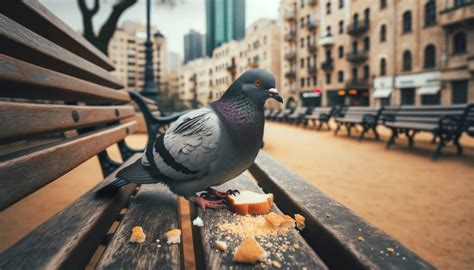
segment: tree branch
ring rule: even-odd
[[[92,17],[98,12],[100,6],[99,5],[99,0],[95,0],[95,3],[93,9],[89,9],[86,4],[85,0],[78,0],[77,2],[82,15],[83,23],[83,36],[90,42],[96,46],[97,46],[97,38],[94,32],[93,25]]]

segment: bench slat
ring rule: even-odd
[[[318,190],[262,151],[261,150],[255,162],[250,169],[251,172],[265,191],[275,193],[275,198],[284,212],[299,212],[306,217],[307,228],[302,232],[303,237],[311,244],[317,253],[330,268],[339,269],[434,269],[431,265],[396,241],[377,229],[345,207]],[[396,250],[393,254],[387,253],[387,247]],[[363,237],[365,241],[357,241],[359,236]],[[326,218],[328,213],[331,218]]]
[[[124,88],[121,80],[98,66],[89,62],[65,49],[24,27],[2,14],[0,14],[0,52],[22,60],[60,72],[94,82],[106,86],[117,89]]]
[[[135,113],[133,106],[77,106],[30,104],[24,103],[0,102],[0,120],[3,129],[0,135],[0,143],[18,141],[32,135],[38,135],[74,129],[115,121],[133,116]],[[75,115],[79,116],[77,122],[73,119]]]
[[[0,95],[4,97],[54,100],[75,101],[82,101],[98,103],[100,102],[109,103],[126,103],[131,101],[128,93],[124,91],[119,91],[86,81],[64,74],[25,62],[0,53]]]
[[[79,136],[17,152],[0,157],[0,210],[4,209],[61,176],[114,143],[124,138],[130,133],[134,132],[137,126],[136,121],[113,126],[97,131],[83,134]]]
[[[96,269],[181,269],[182,255],[180,245],[174,244],[169,246],[166,242],[165,233],[171,229],[179,228],[178,205],[177,196],[170,192],[166,186],[159,184],[142,185],[140,189],[130,204],[121,223],[107,247],[98,264]],[[130,242],[131,233],[133,226],[141,226],[146,234],[146,239],[144,243],[139,244]],[[160,243],[156,243],[156,239],[160,239]]]
[[[21,1],[10,1],[0,6],[0,13],[4,14],[10,18],[23,25],[36,33],[93,63],[109,71],[115,70],[112,62],[101,52],[91,44],[81,35],[69,27],[41,4],[37,1],[29,0],[23,0]]]
[[[216,231],[218,224],[224,222],[231,222],[234,218],[232,212],[227,210],[204,210],[193,206],[195,213],[202,218],[204,222],[204,226],[200,228],[193,226],[193,230],[194,248],[197,253],[195,258],[204,258],[205,265],[201,266],[206,269],[249,269],[247,265],[237,264],[232,261],[234,251],[241,241],[238,236],[231,236],[232,240],[220,239],[219,235]],[[273,246],[277,247],[287,241],[290,248],[295,244],[299,245],[301,249],[293,250],[281,251],[285,259],[277,259],[274,253],[267,249],[266,250],[271,253],[268,257],[281,263],[283,269],[302,269],[305,267],[308,269],[328,269],[318,256],[304,240],[298,232],[293,232],[279,240],[272,238]],[[247,190],[251,190],[255,192],[262,193],[262,191],[255,182],[251,180],[249,176],[244,173],[236,178],[218,187],[218,189],[224,191],[230,189]],[[228,250],[224,253],[216,251],[215,240],[224,240],[228,245]],[[281,213],[275,205],[272,210],[276,212]],[[272,265],[266,265],[265,268],[272,268]],[[265,250],[265,244],[261,245]]]
[[[85,194],[47,221],[38,227],[0,255],[0,269],[84,269],[110,227],[134,190],[136,186],[130,185],[108,198],[96,198],[95,191],[100,187],[97,186]],[[113,181],[119,168],[102,182],[101,186]],[[130,164],[140,157],[139,153],[124,163],[121,168]]]

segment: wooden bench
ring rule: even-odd
[[[433,134],[433,142],[438,141],[437,147],[431,158],[436,159],[442,149],[447,143],[452,142],[456,147],[458,155],[462,155],[462,147],[459,142],[460,137],[465,128],[464,120],[466,116],[468,105],[454,105],[452,106],[424,106],[420,107],[414,106],[402,106],[398,108],[390,108],[383,112],[383,119],[385,126],[391,129],[392,133],[386,145],[388,150],[394,143],[399,134],[405,134],[408,140],[408,144],[411,149],[414,145],[414,136],[420,132],[429,132]]]
[[[351,129],[359,125],[363,128],[358,138],[361,140],[365,137],[364,136],[368,131],[372,131],[376,140],[379,140],[379,135],[376,129],[377,125],[378,125],[381,109],[377,108],[365,107],[347,107],[342,114],[335,117],[335,121],[337,125],[335,132],[336,136],[339,130],[340,130],[341,126],[345,126],[348,136],[351,136]]]
[[[273,110],[271,113],[270,112],[266,118],[268,120],[274,120],[277,115],[281,112],[281,109],[277,109]]]
[[[311,108],[305,107],[297,107],[289,116],[288,114],[287,121],[288,123],[298,125],[302,123],[306,114],[311,111]]]
[[[294,109],[282,109],[276,116],[275,115],[273,119],[280,122],[285,122],[290,114],[292,113]]]
[[[141,157],[127,146],[120,149],[124,163],[112,162],[106,151],[108,146],[121,142],[136,129],[135,113],[131,101],[135,101],[143,113],[149,130],[148,144],[161,129],[179,116],[158,117],[148,100],[133,92],[129,95],[121,89],[122,84],[107,72],[113,69],[107,58],[35,1],[14,2],[6,9],[2,8],[0,16],[0,67],[0,96],[3,100],[0,107],[1,130],[0,141],[3,151],[0,157],[0,209],[4,209],[98,154],[105,178],[102,182],[35,229],[0,255],[0,269],[82,269],[87,268],[108,269],[182,269],[184,256],[193,256],[198,269],[241,269],[249,267],[232,262],[232,252],[240,241],[237,237],[227,241],[230,250],[221,254],[214,249],[213,240],[222,240],[217,228],[218,224],[233,218],[229,210],[200,210],[191,205],[194,216],[199,215],[204,221],[204,228],[193,227],[194,254],[184,254],[182,245],[167,245],[163,236],[169,228],[183,228],[177,196],[162,185],[126,186],[111,197],[98,197],[95,191],[114,180],[117,171]],[[332,200],[262,152],[249,171],[218,188],[222,190],[235,189],[274,193],[276,201],[273,211],[291,214],[300,213],[306,217],[306,228],[301,233],[294,231],[275,240],[268,249],[270,259],[279,261],[284,269],[373,268],[433,269],[428,263],[336,202]],[[136,225],[142,226],[148,235],[144,244],[129,243],[131,230]],[[21,14],[27,16],[29,26],[22,25]],[[289,247],[284,253],[278,248],[283,244]]]
[[[311,114],[305,116],[305,120],[304,125],[306,128],[311,120],[313,126],[319,131],[322,127],[325,123],[329,131],[331,128],[329,124],[329,121],[333,115],[335,111],[335,107],[318,107],[314,108]]]

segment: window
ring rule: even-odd
[[[306,85],[308,88],[311,84],[311,78],[309,77],[307,77],[306,81]]]
[[[341,19],[341,21],[339,21],[339,32],[341,35],[344,31],[344,23]]]
[[[304,68],[304,63],[305,59],[303,58],[301,58],[300,61],[300,67],[303,68]]]
[[[366,8],[368,9],[365,9],[364,14],[364,21],[365,25],[369,25],[370,21],[370,9]]]
[[[338,71],[338,82],[343,82],[344,80],[344,75],[343,71]]]
[[[311,78],[313,78],[313,85],[316,86],[317,82],[317,78],[315,75]]]
[[[344,56],[344,48],[343,46],[339,46],[338,49],[338,54],[339,58],[343,58]]]
[[[304,38],[301,38],[300,41],[300,47],[303,48],[304,48],[304,40],[305,42]]]
[[[331,84],[331,75],[332,74],[328,73],[326,75],[326,84]]]
[[[415,103],[415,88],[402,88],[400,89],[401,93],[401,105],[414,105]]]
[[[466,36],[465,32],[459,32],[453,36],[453,52],[454,54],[465,53],[466,51]]]
[[[385,24],[381,26],[380,31],[380,41],[381,43],[386,41],[386,26]]]
[[[354,41],[352,44],[352,53],[357,53],[358,49],[358,45],[357,41]]]
[[[303,78],[301,78],[300,81],[300,86],[303,87],[304,87],[305,83],[305,79]]]
[[[353,15],[353,23],[355,29],[358,25],[359,21],[359,16],[357,13]]]
[[[370,47],[370,42],[369,37],[365,37],[363,41],[364,43],[364,51],[367,52],[369,51]]]
[[[426,95],[422,95],[421,98],[421,104],[424,105],[439,105],[440,103],[441,97],[440,92],[435,93],[437,94]]]
[[[305,1],[306,0],[300,0],[300,7],[304,7]]]
[[[331,36],[331,26],[327,26],[326,29],[326,36]]]
[[[364,80],[369,80],[370,74],[370,70],[368,65],[365,65],[363,69],[364,76]]]
[[[412,69],[412,57],[411,52],[407,50],[403,54],[403,71],[411,71]]]
[[[406,33],[411,32],[412,28],[412,16],[411,11],[406,11],[403,15],[403,26],[402,24],[403,33]]]
[[[387,0],[380,0],[380,9],[382,9],[386,8],[387,4]]]
[[[436,65],[436,49],[434,45],[430,44],[429,45],[425,47],[424,54],[424,67],[427,68],[434,68]]]
[[[452,104],[466,104],[468,100],[468,83],[467,79],[462,81],[453,81],[451,84],[451,98]]]
[[[307,63],[307,67],[311,66],[310,65],[310,57],[307,57],[306,61]]]
[[[330,0],[326,3],[326,14],[330,14],[331,12],[331,4]]]
[[[426,3],[424,8],[425,12],[425,26],[430,26],[436,24],[436,5],[435,1],[431,0],[427,3]]]
[[[307,41],[307,46],[309,47],[311,43],[311,39],[310,41],[311,37],[311,36],[308,35],[306,39]]]
[[[386,59],[384,58],[383,57],[380,61],[380,74],[381,76],[385,76],[386,74]]]
[[[304,22],[304,18],[303,16],[300,20],[300,28],[304,28],[305,24]]]
[[[344,0],[339,0],[339,9],[342,9],[344,6]]]
[[[354,67],[352,70],[352,81],[356,81],[358,77],[358,72],[357,68]]]

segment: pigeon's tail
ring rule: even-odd
[[[116,193],[120,188],[128,184],[129,184],[129,182],[125,180],[121,179],[115,179],[115,180],[100,189],[96,192],[96,195],[100,197],[112,195]]]

